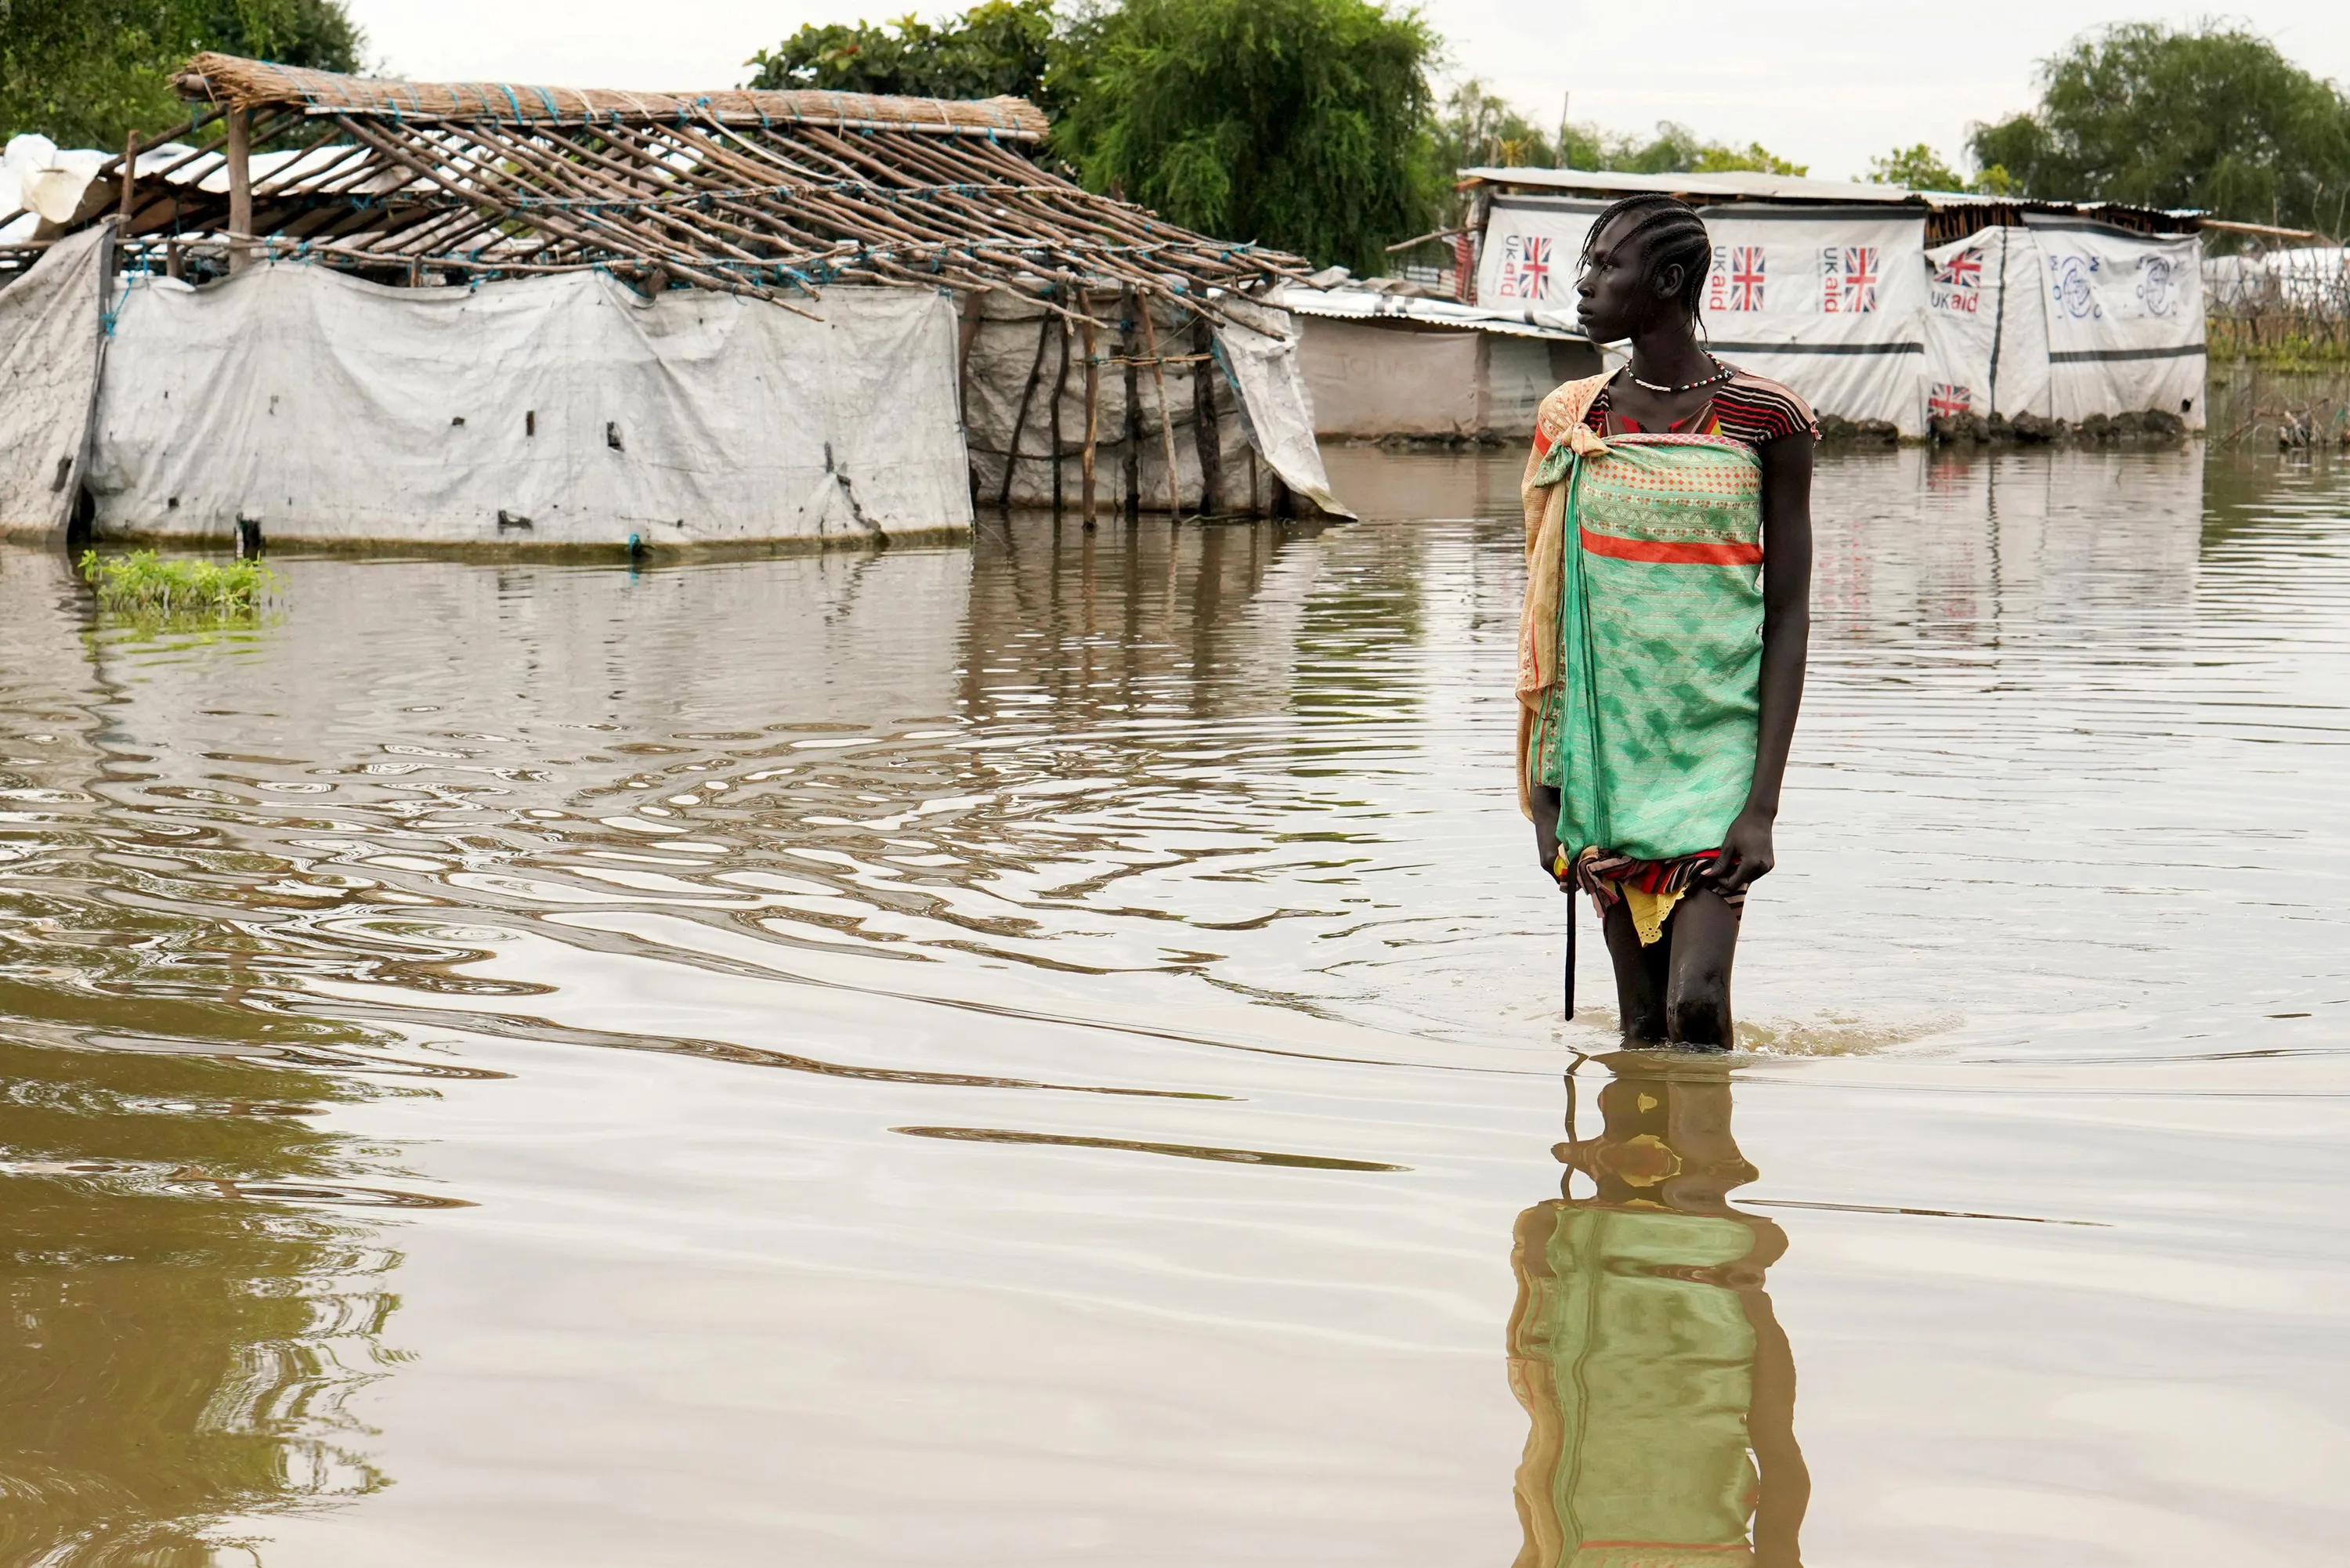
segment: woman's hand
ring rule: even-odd
[[[1534,827],[1538,863],[1545,875],[1556,880],[1555,863],[1558,848],[1556,827],[1560,805],[1560,790],[1537,784],[1531,789],[1531,801],[1534,810]]]
[[[1771,871],[1775,864],[1772,817],[1750,807],[1734,821],[1724,839],[1721,851],[1712,864],[1698,872],[1700,880],[1723,894],[1742,889]]]

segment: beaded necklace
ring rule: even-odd
[[[1670,387],[1649,382],[1627,370],[1627,376],[1637,387],[1660,396],[1675,396],[1730,379],[1733,372],[1709,354],[1707,358],[1715,368],[1713,373],[1679,386]]]

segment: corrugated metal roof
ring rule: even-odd
[[[1926,191],[1886,184],[1813,179],[1749,171],[1650,173],[1521,167],[1476,167],[1459,171],[1461,182],[1564,192],[1579,192],[1617,195],[1648,192],[1752,201],[1820,203],[1913,204],[1936,212],[1983,208],[2065,213],[2092,217],[2126,217],[2190,229],[2203,214],[2197,209],[2158,209],[2118,202],[2058,201],[1961,192]]]

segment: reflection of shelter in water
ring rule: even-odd
[[[1596,1183],[1596,1196],[1543,1202],[1520,1216],[1513,1260],[1521,1290],[1509,1328],[1510,1380],[1533,1425],[1515,1490],[1525,1538],[1517,1568],[1676,1568],[1693,1563],[1791,1563],[1808,1484],[1793,1436],[1793,1359],[1762,1287],[1764,1269],[1785,1250],[1778,1226],[1727,1207],[1724,1193],[1755,1177],[1731,1140],[1727,1072],[1622,1053],[1599,1096],[1606,1125],[1599,1137],[1560,1145],[1560,1158]]]
[[[1910,448],[1878,458],[1849,456],[1826,472],[1835,493],[1821,507],[1814,550],[1814,613],[1818,637],[1826,643],[1994,645],[2069,626],[2085,608],[2164,613],[2183,609],[2194,589],[2203,516],[2203,450],[2194,442],[2174,451],[2128,452],[2072,449],[1954,457]]]

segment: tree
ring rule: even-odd
[[[1518,167],[1554,167],[1559,160],[1555,143],[1513,106],[1492,93],[1483,81],[1471,78],[1458,84],[1445,99],[1433,127],[1433,153],[1440,174],[1448,182],[1460,169],[1479,166]]]
[[[1867,182],[1928,191],[1960,192],[1968,188],[1963,177],[1951,169],[1930,145],[1922,142],[1871,159]]]
[[[2209,24],[2195,31],[2176,31],[2155,24],[2124,24],[2083,36],[2041,67],[2041,104],[2033,111],[1972,128],[1969,148],[1980,166],[2004,170],[2022,193],[2042,198],[2109,200],[2160,207],[2199,207],[2230,218],[2339,231],[2350,197],[2350,102],[2335,84],[2314,77],[2286,59],[2269,40],[2245,30]]]
[[[1754,171],[1797,176],[1807,173],[1807,167],[1783,160],[1755,141],[1743,149],[1705,140],[1689,127],[1674,121],[1662,121],[1650,138],[1607,130],[1591,124],[1574,124],[1564,129],[1561,151],[1565,166],[1587,170],[1648,173]]]
[[[961,99],[1014,96],[1030,99],[1050,113],[1055,107],[1047,82],[1057,24],[1049,0],[988,0],[936,27],[908,16],[888,24],[806,25],[772,51],[761,50],[745,63],[757,68],[749,85],[759,88],[816,88],[890,95]]]
[[[365,38],[339,0],[0,0],[0,137],[38,131],[63,145],[119,148],[129,130],[161,131],[188,116],[170,87],[171,75],[194,52],[213,49],[316,68],[358,70]]]
[[[1384,245],[1428,228],[1444,186],[1434,168],[1428,72],[1438,41],[1417,14],[1391,12],[1370,0],[1126,0],[1118,8],[1084,17],[1073,28],[1056,80],[1066,107],[1054,143],[1094,189],[1118,189],[1181,224],[1232,240],[1253,240],[1369,273],[1382,265]]]

